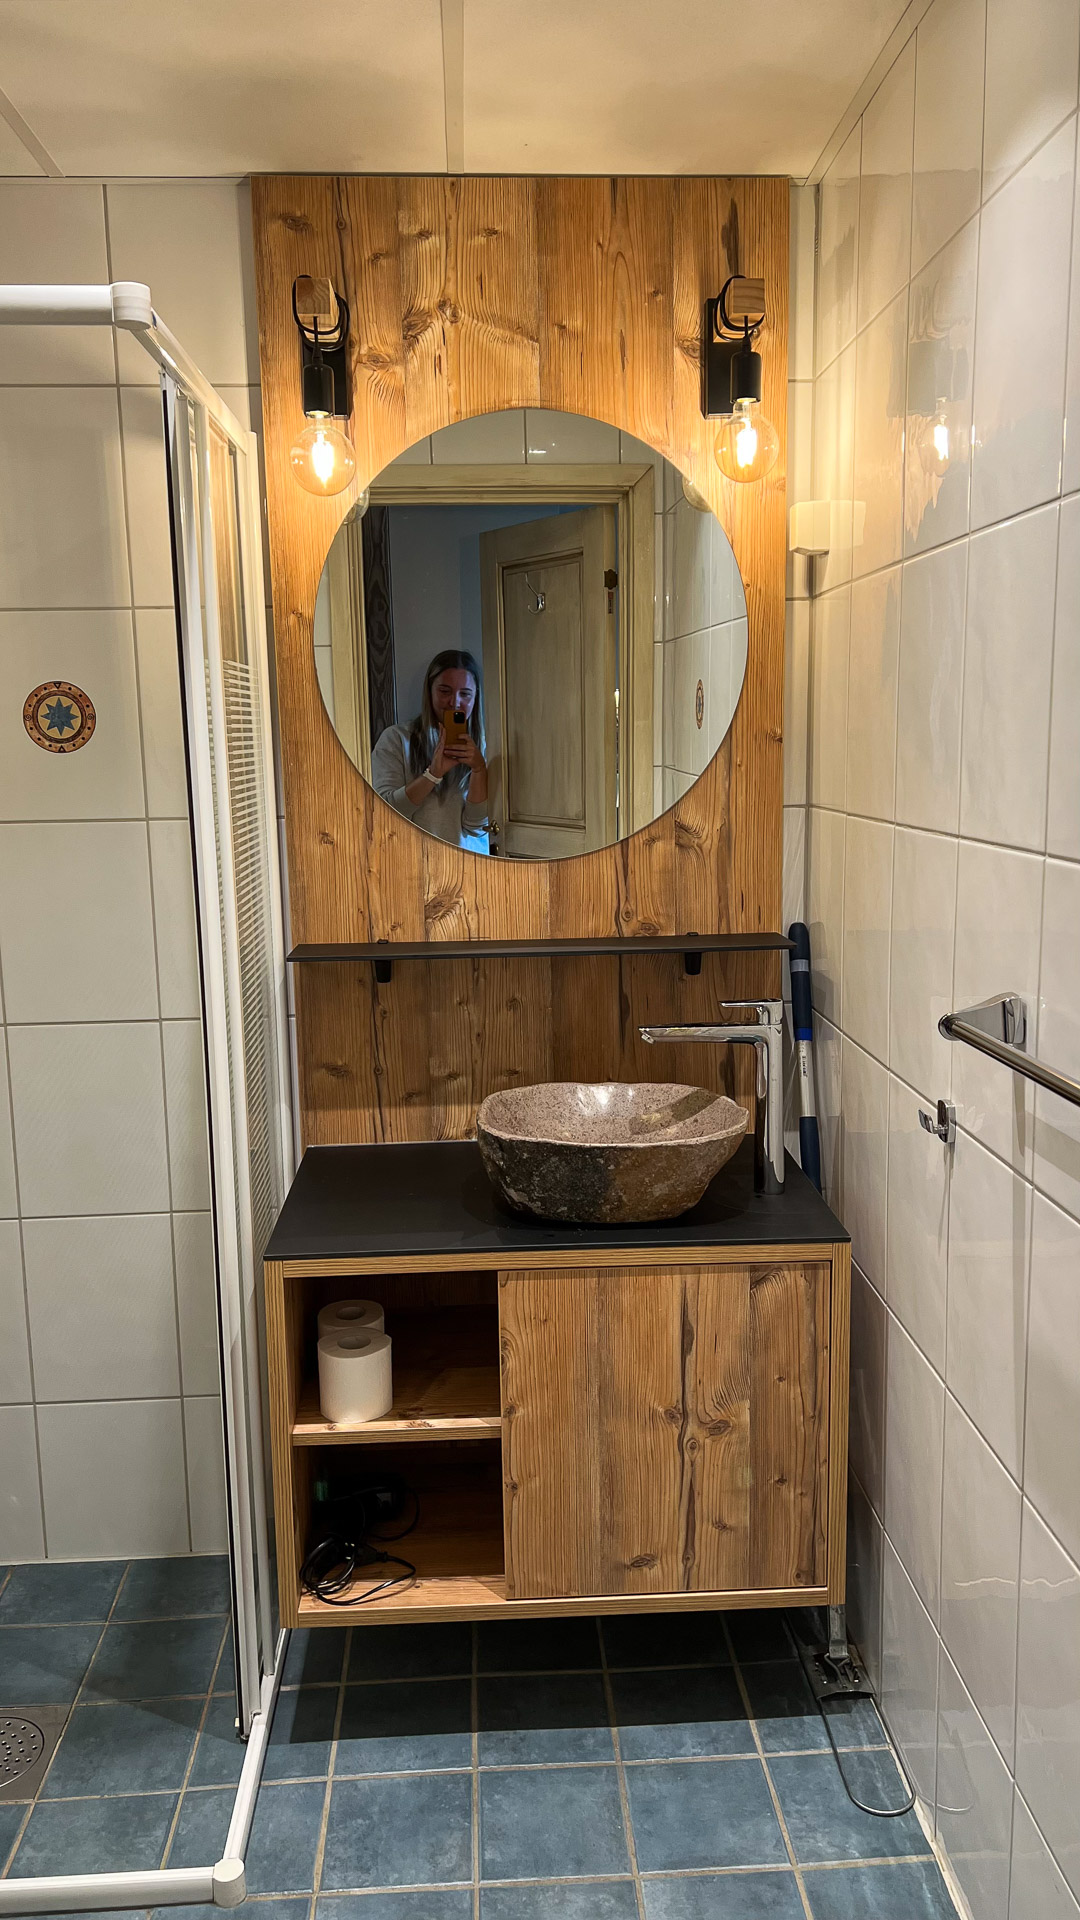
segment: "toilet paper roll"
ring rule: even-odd
[[[338,1425],[376,1419],[389,1412],[393,1400],[390,1338],[383,1332],[362,1328],[358,1330],[343,1330],[324,1335],[318,1340],[318,1361],[320,1404],[323,1418]]]
[[[383,1308],[377,1302],[361,1299],[348,1299],[335,1302],[322,1308],[318,1315],[318,1334],[320,1338],[325,1334],[337,1331],[352,1331],[363,1330],[383,1332],[385,1328]]]

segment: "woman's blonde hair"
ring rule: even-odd
[[[447,649],[437,654],[430,662],[424,677],[421,711],[410,724],[408,738],[409,765],[412,777],[416,778],[429,767],[437,747],[440,723],[434,711],[431,695],[432,684],[446,669],[458,669],[470,674],[475,683],[476,695],[468,723],[468,730],[481,752],[485,754],[485,742],[481,669],[474,656],[465,650]],[[464,788],[471,776],[471,770],[465,766],[458,766],[446,777]]]

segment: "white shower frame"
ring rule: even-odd
[[[0,1879],[0,1916],[156,1908],[174,1905],[239,1906],[246,1898],[245,1858],[289,1633],[274,1633],[270,1610],[272,1568],[265,1498],[265,1456],[261,1418],[250,1418],[249,1387],[240,1359],[244,1336],[251,1354],[258,1352],[253,1308],[234,1263],[219,1257],[218,1294],[222,1333],[227,1482],[237,1638],[238,1695],[259,1703],[250,1714],[245,1755],[222,1859],[207,1867]],[[239,491],[244,596],[252,656],[261,680],[265,713],[271,710],[262,575],[262,547],[257,445],[157,314],[147,285],[133,281],[100,285],[0,286],[0,325],[96,325],[122,328],[139,341],[160,369],[163,391],[179,390],[195,408],[201,450],[205,443],[205,418],[211,418],[241,456]],[[226,1219],[234,1201],[233,1114],[225,1017],[226,980],[219,942],[203,941],[204,1012],[216,1215]],[[278,1100],[285,1186],[292,1179],[292,1106],[287,1074],[285,948],[271,741],[264,739],[267,843],[271,868],[271,934],[280,1031]],[[193,827],[198,848],[197,881],[217,872],[219,853],[211,790],[210,744],[204,728],[192,729],[191,676],[185,673]],[[185,638],[191,629],[191,593],[177,557],[178,615]],[[271,1667],[259,1647],[274,1650]]]

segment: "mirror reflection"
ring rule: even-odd
[[[743,686],[747,653],[746,597],[723,527],[661,455],[616,428],[579,416],[529,409],[482,416],[448,427],[408,450],[372,482],[365,508],[355,508],[336,535],[319,585],[314,626],[315,661],[324,703],[343,747],[375,790],[404,816],[440,839],[484,855],[554,859],[595,850],[639,829],[675,803],[706,767],[728,731]]]

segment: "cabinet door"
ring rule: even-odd
[[[812,1587],[826,1584],[830,1265],[823,1264],[524,1272],[500,1275],[505,1545],[507,1597],[524,1598]]]

